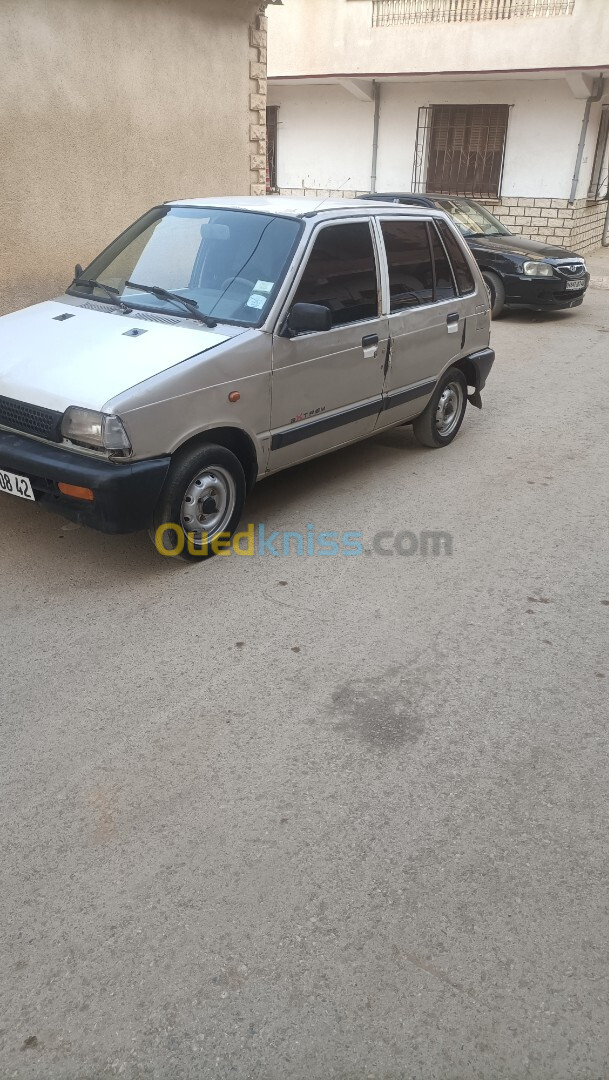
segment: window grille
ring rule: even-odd
[[[495,20],[503,20],[515,18],[549,17],[571,15],[574,10],[576,0],[373,0],[373,26],[381,27],[394,26],[403,24]]]
[[[412,191],[440,194],[462,195],[480,198],[496,198],[500,195],[509,111],[509,105],[472,105],[432,105],[419,108],[414,161]]]
[[[279,106],[268,106],[266,110],[267,134],[267,177],[266,182],[267,192],[272,192],[277,190],[277,144],[278,116]]]

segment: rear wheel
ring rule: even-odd
[[[505,289],[501,278],[497,275],[490,271],[483,271],[482,275],[488,291],[491,308],[491,317],[494,319],[498,318],[503,312],[505,307]]]
[[[467,404],[467,382],[461,370],[453,366],[444,375],[438,384],[425,410],[413,423],[413,430],[416,438],[422,445],[434,448],[446,446],[454,439],[461,425]]]
[[[153,526],[149,534],[159,553],[189,561],[201,562],[217,553],[213,542],[221,537],[225,540],[233,536],[240,520],[246,495],[246,482],[243,468],[237,457],[224,447],[210,444],[194,448],[175,457],[153,516]]]

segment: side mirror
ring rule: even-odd
[[[332,312],[327,306],[318,304],[297,303],[292,307],[287,320],[287,329],[292,337],[301,333],[329,331],[332,327]]]
[[[75,266],[74,276],[74,280],[75,280],[82,276],[83,272],[83,268],[78,262]]]

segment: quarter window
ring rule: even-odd
[[[430,222],[430,234],[434,259],[435,275],[435,299],[439,301],[453,299],[456,294],[455,284],[449,261],[444,247],[441,242],[437,232]]]
[[[466,258],[457,240],[449,226],[443,221],[438,220],[436,224],[450,258],[456,279],[458,290],[461,295],[475,291],[475,283]]]
[[[431,302],[433,298],[433,273],[432,260],[426,223],[422,221],[381,221],[388,264],[391,302],[390,311],[392,313]]]
[[[337,326],[378,317],[378,285],[375,255],[369,223],[357,222],[325,227],[318,234],[295,296],[293,302],[325,305],[330,308],[333,318],[333,326]]]

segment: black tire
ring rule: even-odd
[[[489,293],[491,308],[491,319],[497,319],[503,314],[505,306],[505,289],[502,281],[500,277],[491,271],[483,271],[482,275]]]
[[[154,512],[150,537],[160,554],[190,562],[202,562],[216,554],[212,547],[214,539],[222,533],[232,537],[240,521],[246,496],[246,482],[243,468],[238,458],[226,448],[212,444],[203,444],[177,455],[172,464]],[[173,527],[160,532],[161,527],[170,523]],[[201,529],[205,521],[209,521],[209,529]]]
[[[437,448],[449,445],[458,433],[464,416],[467,404],[467,382],[461,370],[452,366],[447,370],[438,383],[425,410],[413,423],[413,431],[418,441],[426,447]],[[446,434],[441,430],[446,427]]]

